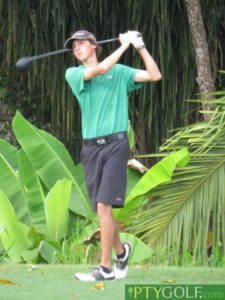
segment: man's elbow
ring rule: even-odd
[[[86,81],[98,76],[106,73],[107,71],[105,67],[99,64],[97,67],[91,68],[87,68],[87,69],[84,73],[84,80]]]
[[[151,81],[157,81],[161,80],[162,76],[160,72],[158,72],[158,73],[153,75],[151,79]]]
[[[98,66],[98,71],[99,75],[103,75],[104,74],[108,71],[108,67],[103,63],[100,63]]]

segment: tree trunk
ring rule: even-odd
[[[201,7],[199,0],[185,0],[186,2],[187,11],[192,38],[194,48],[195,52],[195,57],[197,69],[197,76],[196,80],[198,84],[199,92],[204,93],[210,92],[215,90],[214,81],[212,74],[208,45],[206,37],[206,32],[204,27],[202,14]],[[204,111],[210,111],[211,105],[203,102],[202,106]],[[205,95],[201,95],[201,99],[212,99],[212,96],[207,95],[203,94]],[[210,115],[204,112],[204,119],[209,121]]]
[[[144,120],[145,120],[144,115],[144,113],[140,113],[139,118],[139,128],[141,128],[141,130],[139,131],[137,139],[138,149],[139,154],[145,154],[149,153],[148,151],[147,142],[145,124],[146,124]],[[148,158],[138,158],[138,159],[146,168],[150,168],[150,163]]]
[[[15,113],[15,111],[14,110],[10,108],[10,105],[1,101],[1,92],[0,94],[0,138],[1,138],[14,145],[15,143],[15,139],[14,135],[12,131],[12,127],[11,125],[13,117]]]

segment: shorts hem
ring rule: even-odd
[[[121,204],[121,205],[109,203],[110,202],[99,201],[97,201],[93,204],[95,204],[93,208],[96,213],[97,211],[97,203],[101,203],[110,205],[112,208],[113,209],[119,209],[124,207],[124,203]]]

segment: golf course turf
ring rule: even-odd
[[[14,300],[18,299],[23,300],[61,300],[65,299],[88,300],[98,300],[102,299],[107,300],[124,300],[125,296],[125,284],[161,284],[165,283],[172,284],[225,284],[225,268],[205,268],[201,267],[197,268],[159,267],[137,267],[131,266],[127,279],[109,281],[99,285],[94,282],[83,282],[77,281],[74,277],[74,273],[78,271],[89,271],[88,266],[68,265],[37,265],[15,264],[0,264],[0,300]]]

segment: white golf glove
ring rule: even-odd
[[[140,50],[145,47],[145,45],[142,38],[141,33],[137,31],[128,31],[128,35],[131,43],[137,50]]]

